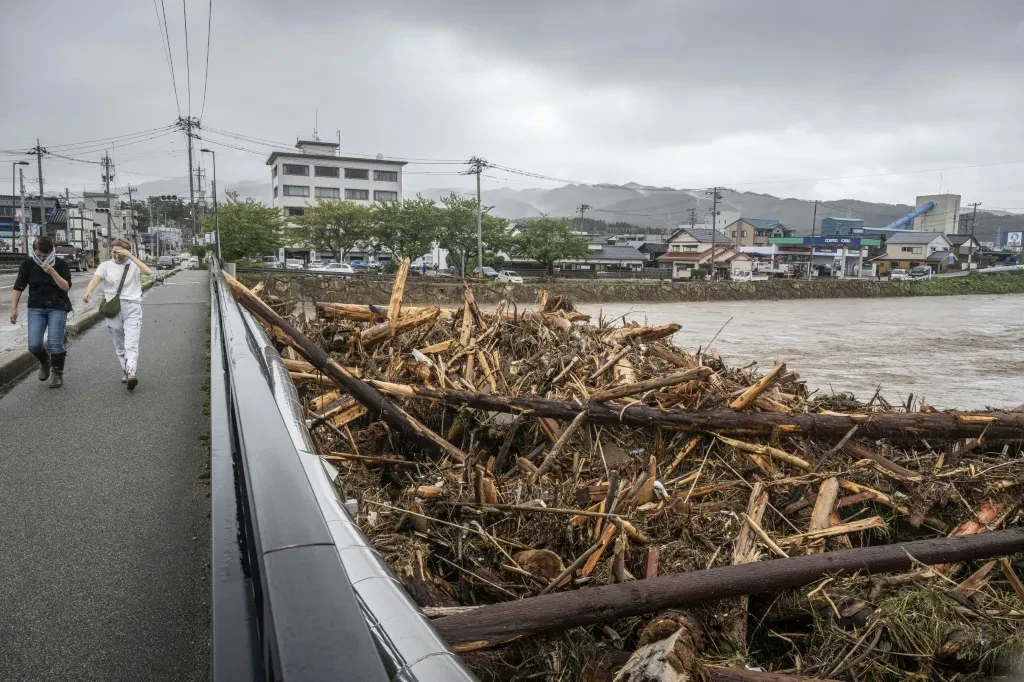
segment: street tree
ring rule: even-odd
[[[278,209],[250,199],[240,201],[229,197],[228,202],[219,206],[219,217],[222,257],[227,262],[236,262],[242,260],[255,260],[263,256],[275,254],[284,242],[284,222]],[[205,218],[204,229],[209,232],[215,231],[215,221],[212,213]]]
[[[514,251],[517,255],[537,261],[543,265],[547,274],[552,274],[554,263],[560,260],[586,257],[588,253],[588,240],[586,236],[576,233],[572,219],[545,216],[520,223],[521,234],[514,239]]]
[[[463,276],[467,268],[471,270],[477,261],[476,199],[452,194],[443,198],[440,210],[440,227],[437,239],[440,247],[448,251],[448,262],[456,267]],[[482,207],[481,231],[485,265],[500,265],[501,258],[500,253],[510,249],[511,241],[507,234],[508,221],[488,214],[492,207]]]
[[[413,260],[429,253],[437,239],[440,226],[440,210],[431,200],[418,195],[415,199],[391,202],[378,202],[371,207],[372,217],[368,241],[387,249],[393,254],[396,261],[406,258]]]
[[[328,251],[335,254],[341,262],[345,253],[367,238],[371,223],[371,212],[369,207],[349,201],[320,199],[315,205],[306,208],[304,215],[295,220],[301,227],[301,238],[304,244],[315,251]]]

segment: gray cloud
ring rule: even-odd
[[[701,186],[724,183],[781,195],[899,201],[943,187],[994,205],[1024,205],[1018,192],[1024,164],[886,176],[894,171],[965,166],[1024,158],[1024,136],[1017,121],[1024,104],[1024,4],[1007,0],[969,5],[951,0],[853,3],[721,1],[710,3],[655,1],[626,3],[582,0],[497,2],[385,0],[362,4],[315,1],[214,0],[209,92],[203,121],[209,126],[286,143],[312,132],[316,110],[324,138],[341,129],[343,150],[451,160],[480,154],[505,165],[578,180]],[[177,114],[152,5],[119,1],[72,3],[45,0],[9,9],[15,54],[34,55],[4,76],[25,103],[0,111],[0,150],[30,146],[39,134],[45,144],[86,140],[167,125]],[[171,135],[115,150],[121,182],[142,182],[154,176],[184,177],[183,145]],[[244,148],[216,147],[222,183],[267,178],[262,155],[269,147],[209,132],[206,140]],[[202,97],[206,2],[188,0],[193,114],[198,114]],[[409,187],[465,186],[452,165],[409,166]],[[167,6],[181,107],[187,108],[181,5]],[[95,167],[48,159],[47,176],[79,188],[99,184]],[[76,28],[37,51],[40,11],[49,21]],[[486,182],[518,188],[542,182],[497,172]],[[10,174],[0,163],[0,182]]]

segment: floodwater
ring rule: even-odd
[[[891,402],[905,402],[911,392],[935,407],[964,409],[1007,408],[1024,404],[1024,295],[921,297],[905,298],[633,304],[583,304],[577,307],[595,316],[602,312],[607,319],[625,316],[625,320],[656,325],[676,322],[683,326],[674,339],[677,344],[692,351],[711,343],[729,364],[739,366],[758,361],[761,372],[769,370],[774,360],[783,360],[807,382],[809,390],[822,392],[850,392],[867,401],[881,385],[881,394]]]

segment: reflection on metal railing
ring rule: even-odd
[[[249,445],[253,452],[242,451],[237,468],[244,525],[240,540],[263,550],[244,554],[254,557],[252,575],[257,610],[284,608],[289,615],[301,616],[306,608],[311,610],[302,626],[289,634],[288,645],[308,657],[325,656],[324,666],[340,664],[335,648],[351,656],[341,676],[318,666],[318,676],[301,674],[302,679],[384,679],[408,681],[469,681],[475,679],[442,640],[352,520],[330,479],[338,473],[314,454],[313,444],[302,420],[297,394],[278,353],[255,320],[236,305],[219,275],[215,277],[215,326],[219,312],[221,329],[218,346],[222,347],[234,398],[244,395],[231,414],[240,445]],[[273,554],[290,553],[296,558],[287,568],[298,573],[309,572],[310,578],[294,575],[290,592],[260,593],[267,580],[257,578],[264,569],[267,543],[279,547]],[[323,619],[335,619],[356,632],[337,639]],[[214,680],[229,679],[217,677],[217,613],[214,617]],[[262,624],[264,659],[268,650],[265,617]],[[218,577],[218,550],[215,532],[214,576]],[[356,674],[359,665],[368,665],[366,674]],[[319,579],[328,574],[333,578],[327,585]],[[372,662],[382,664],[378,678]],[[293,544],[281,545],[288,536]]]

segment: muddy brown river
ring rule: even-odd
[[[936,407],[966,409],[1007,408],[1024,404],[1024,295],[843,299],[652,304],[584,304],[577,307],[590,314],[656,324],[676,322],[683,325],[674,342],[692,351],[706,346],[718,332],[713,345],[728,363],[741,366],[757,361],[762,371],[770,369],[773,360],[782,360],[808,382],[809,389],[821,392],[850,392],[867,401],[881,384],[882,395],[892,402],[904,402],[911,392]]]

